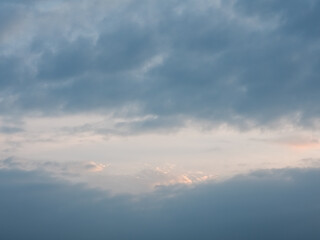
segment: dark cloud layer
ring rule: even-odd
[[[259,171],[245,176],[239,176],[225,182],[199,185],[191,189],[177,186],[159,188],[155,193],[142,197],[138,200],[129,196],[121,196],[109,197],[98,191],[84,189],[81,185],[75,186],[67,185],[56,181],[36,172],[6,171],[0,170],[0,188],[1,192],[0,209],[1,239],[111,239],[242,239],[319,239],[320,208],[319,204],[320,196],[320,174],[319,169],[284,169],[280,170]]]
[[[21,51],[11,49],[10,53],[0,55],[0,89],[1,102],[0,111],[4,114],[28,114],[35,111],[45,114],[97,112],[134,113],[139,116],[149,114],[158,115],[158,121],[168,122],[172,125],[181,125],[187,119],[203,120],[212,123],[226,122],[235,125],[252,123],[265,125],[283,118],[288,118],[294,123],[306,125],[319,117],[319,85],[319,20],[320,1],[316,0],[270,1],[265,0],[251,1],[223,1],[220,6],[211,1],[122,1],[95,22],[90,18],[103,7],[107,10],[109,2],[85,9],[86,17],[80,17],[82,13],[80,8],[70,11],[74,7],[78,7],[78,2],[70,1],[63,13],[59,8],[51,10],[49,22],[37,8],[38,1],[31,1],[23,5],[27,10],[33,28],[26,28],[26,42]],[[22,23],[13,20],[14,16],[2,15],[0,29],[8,29]],[[7,0],[0,3],[17,11],[23,6],[19,1],[8,5]],[[159,126],[158,122],[148,123],[137,128]],[[91,35],[88,29],[83,29],[86,24],[90,24]],[[19,46],[25,39],[15,39]],[[55,27],[49,26],[50,21],[55,22]],[[59,18],[66,18],[65,22],[59,22]],[[15,34],[4,31],[4,35]],[[7,46],[5,41],[2,48]]]

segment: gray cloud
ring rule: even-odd
[[[4,127],[0,127],[0,132],[2,133],[9,134],[13,134],[21,132],[23,132],[23,129],[22,129],[18,127],[6,126],[2,126]]]
[[[58,10],[51,10],[52,22],[62,17],[67,21],[61,27],[61,35],[51,36],[50,30],[39,24],[30,35],[32,40],[23,47],[23,55],[14,50],[8,56],[1,54],[0,59],[1,76],[0,87],[1,102],[0,111],[5,115],[13,112],[23,114],[39,111],[46,114],[85,112],[102,112],[122,114],[131,108],[136,116],[151,114],[158,116],[157,120],[131,127],[136,131],[159,126],[163,120],[170,119],[170,124],[165,123],[164,127],[183,125],[186,119],[214,123],[226,122],[235,125],[245,126],[256,125],[267,125],[282,118],[287,118],[296,124],[310,125],[314,119],[319,118],[319,110],[315,102],[319,101],[319,30],[317,24],[320,2],[295,0],[290,2],[268,1],[263,0],[248,1],[223,1],[220,6],[210,1],[173,1],[162,3],[155,1],[124,1],[95,21],[89,18],[74,18],[81,15],[81,8],[75,8],[80,12],[69,11],[75,3],[71,2],[66,6],[65,15]],[[87,11],[90,17],[102,10],[91,6]],[[33,15],[38,17],[40,23],[44,16],[34,10]],[[91,22],[90,28],[82,29],[79,25]],[[106,9],[108,5],[97,5]],[[31,63],[25,67],[24,61]],[[66,34],[68,28],[72,34]]]
[[[189,188],[179,186],[161,187],[154,193],[136,198],[124,195],[112,197],[105,193],[94,190],[88,190],[79,185],[68,185],[49,178],[38,172],[7,171],[0,170],[0,188],[1,192],[0,207],[1,239],[55,239],[59,238],[96,239],[165,239],[215,239],[318,239],[320,235],[318,226],[320,213],[319,203],[320,197],[319,187],[320,179],[319,169],[283,169],[254,172],[248,175],[239,176],[225,182],[204,184]]]

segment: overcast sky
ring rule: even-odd
[[[320,0],[162,0],[0,0],[0,188],[6,197],[0,200],[0,223],[6,227],[0,234],[5,239],[51,239],[63,238],[103,239],[107,236],[126,240],[131,233],[138,239],[211,239],[215,236],[219,239],[319,239],[320,232],[314,228],[320,224],[319,191],[320,139]],[[33,228],[42,223],[40,231]],[[105,223],[113,230],[107,231]],[[62,218],[66,225],[59,223]]]

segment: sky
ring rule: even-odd
[[[0,207],[1,239],[89,239],[172,239],[320,239],[319,175],[320,165],[320,31],[320,0],[196,0],[0,0],[0,186],[1,194]]]

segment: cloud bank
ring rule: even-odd
[[[0,188],[1,192],[0,205],[1,214],[0,219],[1,227],[0,238],[5,239],[55,239],[59,238],[78,239],[197,239],[318,239],[320,235],[318,226],[320,219],[319,192],[320,176],[319,169],[283,169],[279,170],[266,170],[236,177],[224,182],[203,184],[192,188],[179,186],[161,187],[154,193],[136,198],[126,195],[111,197],[102,192],[86,189],[80,185],[69,185],[47,177],[38,172],[32,172],[1,170],[0,175]]]
[[[0,37],[0,113],[5,116],[23,116],[33,114],[55,115],[92,112],[119,116],[154,117],[129,126],[135,131],[165,127],[170,128],[180,126],[191,120],[213,124],[226,123],[237,126],[250,127],[258,125],[266,126],[276,122],[283,121],[305,126],[316,126],[315,121],[319,119],[319,109],[315,103],[319,101],[319,29],[317,25],[319,18],[320,0],[295,0],[287,2],[261,0],[255,1],[216,1],[212,0],[188,1],[116,1],[75,1],[1,1],[0,5],[3,12],[12,14],[1,14]]]

